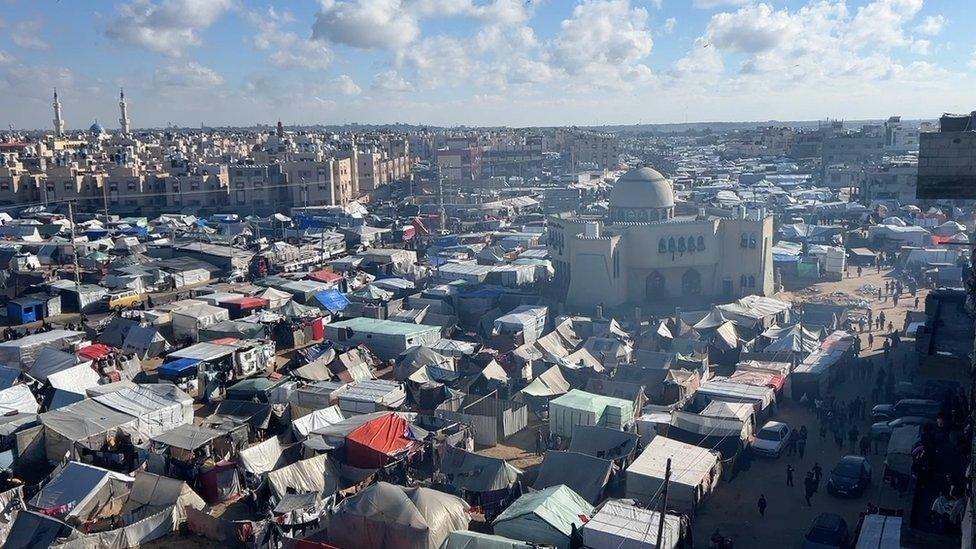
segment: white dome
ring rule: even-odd
[[[652,168],[644,167],[628,171],[615,182],[611,191],[609,204],[611,208],[640,209],[665,209],[674,207],[674,195],[671,182],[660,173]]]

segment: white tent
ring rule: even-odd
[[[0,390],[0,414],[4,414],[12,412],[27,413],[37,413],[40,408],[33,394],[28,386],[23,384],[18,384],[2,390]]]
[[[203,303],[187,306],[171,312],[172,320],[173,336],[176,341],[188,338],[193,341],[197,341],[201,330],[230,318],[228,309]]]
[[[681,516],[665,514],[662,542],[658,544],[657,535],[661,514],[657,511],[640,508],[625,500],[608,500],[582,528],[583,543],[587,547],[594,549],[672,549],[677,548],[681,533]]]
[[[268,482],[273,494],[279,499],[289,492],[299,493],[316,492],[323,498],[331,496],[339,490],[339,477],[338,473],[326,455],[320,455],[312,458],[306,459],[267,473]]]
[[[673,509],[693,515],[702,498],[714,489],[718,483],[721,470],[721,463],[716,452],[667,438],[659,435],[651,440],[644,450],[626,470],[626,496],[648,504],[656,495],[664,481],[667,459],[672,459],[672,473],[669,489],[669,504]]]
[[[136,429],[141,436],[148,438],[161,434],[181,425],[193,423],[193,398],[174,385],[165,383],[163,384],[146,384],[127,388],[94,397],[94,400],[112,409],[138,418]]]

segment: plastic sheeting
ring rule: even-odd
[[[137,519],[141,519],[173,507],[174,517],[177,523],[185,522],[185,508],[189,506],[195,509],[203,509],[206,505],[203,499],[187,485],[185,481],[137,470],[134,475],[134,482],[130,490],[129,496],[123,506],[122,512],[126,517],[126,522],[133,523]]]
[[[554,486],[565,485],[589,502],[595,504],[602,498],[603,490],[610,478],[613,468],[613,461],[606,460],[580,453],[549,450],[545,454],[536,479],[533,488],[539,490]]]
[[[45,428],[45,447],[48,461],[60,462],[69,452],[73,453],[73,445],[78,444],[93,450],[101,448],[108,438],[115,436],[124,427],[134,427],[139,419],[124,413],[118,412],[93,400],[83,400],[81,401],[40,415],[40,419]]]
[[[503,459],[472,453],[453,446],[447,446],[441,461],[440,470],[447,478],[447,483],[457,488],[471,492],[489,492],[510,489],[518,479],[521,471],[508,463]]]
[[[201,330],[225,320],[229,320],[229,310],[205,304],[194,304],[171,312],[173,336],[176,341],[184,338],[188,338],[193,341],[197,341]]]
[[[156,436],[181,425],[193,423],[193,398],[174,385],[166,384],[147,384],[129,388],[124,388],[114,392],[94,397],[97,402],[115,410],[138,418],[137,430],[141,435],[149,437]]]
[[[246,472],[255,475],[260,475],[267,473],[283,466],[281,462],[284,451],[284,447],[276,436],[270,438],[252,446],[241,450],[238,455],[238,462],[241,468]]]
[[[291,426],[295,436],[299,439],[305,439],[312,431],[336,424],[345,419],[338,406],[334,405],[320,410],[316,410],[306,415],[292,421]]]
[[[0,414],[5,414],[13,412],[36,414],[40,408],[35,398],[27,385],[19,384],[0,391]]]
[[[439,549],[452,530],[467,530],[470,520],[467,503],[457,497],[427,488],[405,488],[384,482],[380,482],[341,502],[329,521],[330,542],[340,547],[382,547],[386,549]]]
[[[581,531],[584,545],[594,549],[675,549],[678,545],[682,531],[681,516],[665,514],[662,542],[658,543],[657,536],[661,516],[659,512],[640,508],[621,500],[608,500],[599,510],[583,527]]]
[[[394,456],[409,451],[418,447],[419,443],[410,437],[409,426],[408,422],[398,415],[391,413],[366,423],[349,433],[345,438],[346,446],[346,460],[348,464],[359,468],[374,469],[384,466]]]
[[[274,495],[279,499],[288,493],[303,493],[314,492],[325,498],[334,494],[339,490],[339,475],[326,455],[319,455],[267,473],[268,483]]]
[[[695,446],[661,436],[657,436],[648,443],[644,450],[627,469],[626,480],[626,496],[648,504],[655,497],[664,480],[667,459],[672,459],[672,474],[669,487],[669,503],[671,508],[689,514],[693,514],[701,498],[712,490],[718,484],[721,468],[717,453]]]
[[[537,492],[525,494],[513,503],[493,521],[493,530],[496,534],[541,545],[550,545],[559,549],[569,549],[573,526],[581,527],[586,519],[593,514],[594,508],[581,497],[566,486],[560,485]]]

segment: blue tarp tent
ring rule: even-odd
[[[350,301],[340,292],[336,289],[330,289],[315,293],[314,297],[324,308],[333,313],[341,311],[350,305]]]
[[[24,324],[41,320],[45,316],[44,309],[44,303],[38,300],[30,298],[22,298],[9,301],[7,304],[7,312],[10,325],[17,325]]]
[[[179,359],[163,364],[157,371],[159,378],[173,380],[190,376],[195,376],[197,367],[201,360],[193,358],[179,358]]]

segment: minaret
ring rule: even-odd
[[[130,124],[127,114],[127,107],[124,95],[124,90],[120,89],[120,98],[119,102],[120,114],[120,119],[119,119],[121,130],[123,135],[129,135]]]
[[[282,122],[280,120],[277,122],[276,129],[276,135],[279,139],[280,138],[284,137],[284,131]]]
[[[54,90],[54,98],[53,102],[54,116],[53,122],[56,137],[64,137],[64,124],[61,111],[61,105],[56,88]]]

